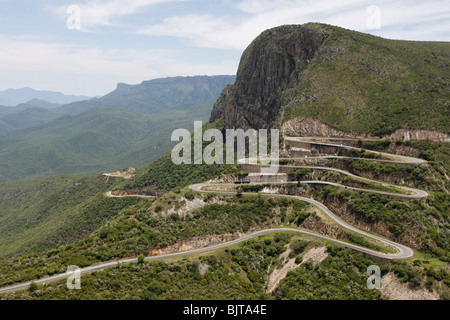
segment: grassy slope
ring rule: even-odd
[[[171,159],[171,153],[169,152],[157,160],[150,164],[139,169],[135,177],[119,186],[128,190],[144,188],[150,186],[154,186],[158,189],[165,192],[175,189],[187,186],[191,184],[200,183],[209,180],[218,176],[226,169],[231,166],[225,164],[221,165],[216,164],[210,165],[205,165],[185,164],[175,165]],[[206,123],[203,127],[203,132],[209,129],[216,128],[220,130],[224,128],[223,122],[218,121],[212,124]],[[209,144],[204,142],[203,148]]]
[[[330,34],[326,39],[322,47],[302,74],[299,84],[285,92],[284,111],[282,122],[297,116],[311,116],[341,130],[348,131],[364,132],[376,135],[388,134],[400,128],[427,129],[450,132],[449,118],[450,114],[449,102],[450,98],[450,43],[389,40],[365,34],[326,25],[314,24],[314,26]]]
[[[110,179],[100,176],[87,177],[83,176],[58,176],[0,183],[0,224],[3,223],[0,229],[0,257],[15,256],[47,250],[81,239],[86,235],[94,231],[125,207],[137,201],[132,199],[107,199],[102,194],[109,190],[126,188],[130,189],[156,185],[160,190],[167,191],[176,187],[183,187],[193,183],[199,183],[217,176],[224,170],[226,166],[187,165],[177,166],[173,164],[168,153],[156,161],[139,169],[136,178],[129,181]],[[97,117],[78,119],[87,128],[95,126],[93,121],[98,121]],[[115,114],[136,115],[133,113],[107,110]],[[55,134],[54,128],[50,126],[47,135]],[[161,140],[168,135],[162,135],[163,129],[158,127]],[[66,125],[66,131],[79,130]],[[100,150],[93,147],[92,152],[96,155]],[[103,122],[101,126],[110,127],[110,123]],[[133,131],[132,126],[124,125],[127,129]],[[142,119],[131,118],[138,123]],[[186,123],[186,128],[193,123]],[[80,187],[75,185],[81,183]]]
[[[6,299],[29,299],[33,300],[46,299],[129,299],[133,300],[178,299],[201,300],[224,299],[252,300],[285,299],[380,299],[381,295],[378,290],[369,290],[365,284],[366,280],[365,270],[374,261],[359,254],[346,250],[329,249],[330,256],[318,266],[317,273],[307,262],[288,278],[280,283],[279,289],[270,294],[266,293],[266,288],[269,272],[281,264],[280,254],[285,251],[288,243],[293,249],[292,258],[299,257],[300,262],[305,251],[322,244],[315,242],[310,242],[285,234],[258,238],[233,247],[228,250],[217,250],[204,256],[196,255],[183,259],[134,264],[110,269],[82,277],[82,290],[68,290],[63,281],[45,286],[39,286],[35,289],[17,292],[2,296]],[[322,275],[320,281],[313,281],[308,286],[304,285],[303,276],[297,284],[285,284],[286,280],[290,282],[305,273],[308,278],[311,274]],[[199,271],[200,264],[208,268],[203,275]],[[342,285],[346,286],[348,290],[341,290]],[[388,265],[383,271],[390,270]],[[321,296],[315,295],[320,290]],[[287,291],[288,287],[296,289]],[[330,276],[335,279],[330,282]],[[353,266],[357,263],[358,267]]]
[[[0,217],[0,257],[16,256],[35,252],[39,252],[54,248],[78,240],[91,233],[126,206],[136,203],[136,199],[114,199],[106,198],[103,193],[111,189],[116,183],[115,179],[102,176],[87,177],[79,176],[55,176],[47,178],[4,183],[0,184],[0,200],[1,204]]]
[[[131,166],[141,166],[157,159],[171,148],[173,144],[170,140],[171,133],[174,129],[181,128],[192,129],[194,120],[206,120],[213,101],[191,106],[184,110],[172,110],[153,115],[143,115],[129,111],[111,110],[98,110],[71,117],[63,117],[37,128],[17,132],[12,136],[4,136],[0,141],[0,181],[33,177],[56,174],[89,173],[96,173]]]
[[[60,114],[48,109],[25,105],[14,107],[0,107],[0,133],[6,133],[11,132],[17,130],[38,126],[58,118]]]
[[[282,199],[261,202],[256,196],[242,199],[232,197],[227,205],[210,205],[193,213],[184,220],[177,215],[158,218],[158,212],[164,212],[179,201],[177,191],[179,187],[175,187],[175,194],[170,193],[155,202],[145,201],[122,211],[91,235],[69,246],[63,246],[56,250],[47,251],[45,254],[29,255],[19,258],[2,260],[0,272],[2,284],[19,282],[64,271],[68,264],[74,264],[83,266],[102,261],[133,255],[145,254],[151,249],[200,236],[233,232],[263,225],[273,217],[269,209],[277,204],[283,207],[291,203]],[[148,165],[137,178],[138,182],[140,177],[145,184],[153,183],[166,190],[173,189],[172,184],[180,186],[212,177],[213,173],[205,169],[209,166],[192,166],[180,167],[180,172],[170,165],[170,160],[163,158],[158,165]],[[434,257],[427,252],[426,258],[420,258],[425,263],[439,256],[445,261],[448,251],[445,230],[448,219],[448,196],[440,200],[433,196],[425,205],[434,207],[443,212],[434,213],[427,211],[421,213],[430,231],[423,237],[430,245],[435,246],[432,241],[442,242],[437,250],[433,249]],[[382,206],[386,203],[376,197],[364,203],[363,213],[370,212],[378,217],[376,221],[390,220],[392,216],[401,217],[411,215],[411,211],[417,212],[416,207],[423,205],[416,201],[411,205],[406,201],[397,200],[390,206]],[[114,285],[119,290],[127,290],[126,282],[135,281],[130,269],[125,269]],[[407,281],[421,282],[430,270],[424,268],[419,275],[411,271],[397,271],[405,275]],[[363,196],[351,191],[349,200],[347,193],[340,192],[354,206],[349,208],[360,216],[358,200]],[[79,297],[86,298],[91,297],[104,298],[100,292],[95,290],[89,285],[89,293]],[[289,291],[274,292],[276,298],[294,298],[293,292]],[[303,293],[309,296],[326,287],[323,282]],[[251,287],[239,284],[238,288],[253,297]],[[294,211],[302,216],[305,206],[300,201]],[[306,271],[295,274],[293,281],[304,279],[304,275],[312,270]],[[222,297],[219,291],[213,290],[209,293],[209,297]],[[130,291],[131,295],[137,297],[146,290]],[[338,295],[338,286],[328,288],[332,294]],[[159,279],[150,270],[149,279]],[[243,276],[247,279],[255,274],[246,272]],[[188,293],[184,289],[177,293],[182,296]],[[324,193],[318,190],[316,197],[321,198]],[[357,274],[352,275],[346,271],[347,276],[355,277],[352,281],[357,279]],[[56,295],[64,295],[66,291],[55,291]],[[191,281],[200,279],[187,277],[184,281]],[[184,277],[182,274],[174,273],[175,278]],[[325,266],[334,268],[337,262]],[[174,285],[171,281],[163,290]],[[151,293],[141,298],[152,298]],[[95,276],[86,278],[95,282]],[[324,190],[326,194],[336,190]],[[429,228],[434,222],[436,229]],[[352,261],[346,270],[351,270]],[[183,190],[182,195],[190,199]],[[105,271],[108,275],[115,271]],[[386,209],[390,216],[385,217]],[[281,218],[285,209],[281,209]],[[292,285],[286,285],[284,291]],[[389,268],[396,269],[395,264]],[[205,173],[205,177],[197,176]],[[408,261],[409,267],[413,261]],[[175,181],[176,176],[181,178]]]

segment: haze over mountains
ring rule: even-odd
[[[52,107],[52,105],[61,105],[83,100],[91,99],[93,97],[70,95],[66,95],[60,92],[46,91],[35,90],[31,88],[22,88],[18,89],[8,89],[0,92],[0,105],[7,106],[14,106],[25,103],[38,106],[34,103],[38,103],[45,108],[46,105]]]
[[[128,165],[137,166],[147,164],[169,150],[173,143],[169,140],[171,131],[177,128],[192,129],[194,120],[207,120],[214,102],[226,85],[234,83],[235,76],[198,76],[196,77],[178,77],[146,81],[138,85],[118,84],[117,89],[103,97],[69,104],[57,107],[45,107],[41,100],[37,101],[40,106],[22,104],[15,107],[0,107],[0,181],[52,174],[85,173],[96,173],[107,170],[114,170]]]

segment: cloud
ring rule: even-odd
[[[47,9],[55,14],[62,19],[67,19],[72,12],[67,11],[69,7],[74,6],[79,8],[80,15],[81,29],[88,32],[90,28],[98,26],[116,26],[120,18],[135,14],[147,7],[165,3],[184,1],[186,0],[107,0],[90,0],[83,3],[76,3],[69,6],[50,6]]]
[[[139,28],[138,33],[154,36],[169,36],[187,39],[196,46],[240,50],[244,50],[254,38],[264,30],[284,24],[302,24],[308,22],[321,22],[392,38],[418,40],[449,40],[450,16],[450,8],[448,1],[434,0],[425,2],[415,1],[388,1],[382,0],[375,3],[371,0],[360,1],[352,0],[335,1],[325,0],[282,0],[278,1],[260,0],[243,0],[236,4],[239,14],[211,15],[213,14],[175,16],[164,19],[162,23]],[[381,10],[381,30],[370,30],[367,26],[369,15],[367,8],[372,5],[378,5]],[[431,26],[435,20],[440,20],[441,30]]]
[[[22,39],[18,40],[10,38],[0,37],[0,72],[3,76],[5,84],[0,81],[0,86],[14,87],[15,76],[10,77],[6,75],[23,74],[30,78],[30,84],[25,84],[25,79],[20,79],[20,86],[31,86],[38,89],[35,83],[44,84],[54,90],[58,90],[68,93],[95,95],[111,91],[118,82],[138,83],[142,81],[162,77],[225,74],[235,74],[237,66],[234,61],[218,61],[213,64],[182,61],[176,57],[180,52],[173,50],[105,49],[78,45],[44,42]],[[61,83],[58,79],[65,79]],[[41,78],[37,83],[37,77]]]

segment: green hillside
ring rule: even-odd
[[[61,114],[47,109],[30,105],[21,105],[16,107],[0,107],[0,133],[9,133],[15,131],[39,126],[56,119],[61,116]]]
[[[235,76],[199,76],[197,77],[181,77],[150,80],[138,85],[119,84],[117,89],[103,97],[67,105],[50,110],[26,105],[20,105],[16,107],[0,107],[0,134],[5,134],[0,139],[0,181],[23,179],[58,174],[70,174],[74,173],[93,174],[133,166],[142,166],[155,160],[171,149],[174,144],[170,140],[172,131],[179,128],[193,129],[194,121],[206,121],[215,100],[226,85],[234,81]]]
[[[84,267],[131,257],[138,258],[138,263],[122,264],[83,276],[83,290],[67,290],[63,281],[42,285],[33,284],[25,290],[1,295],[0,299],[327,299],[387,299],[389,294],[367,288],[367,266],[376,264],[384,275],[391,274],[408,290],[425,292],[441,299],[450,299],[450,193],[450,146],[449,142],[415,141],[355,141],[363,150],[332,151],[333,147],[321,152],[349,156],[342,158],[281,159],[283,164],[311,162],[321,168],[299,168],[287,174],[314,183],[242,184],[242,177],[249,175],[237,165],[175,165],[170,159],[170,134],[174,128],[192,129],[193,120],[204,120],[211,103],[196,101],[208,97],[211,92],[192,94],[192,88],[178,83],[175,88],[161,80],[134,86],[122,85],[105,100],[123,105],[126,96],[134,96],[132,110],[106,109],[96,100],[71,105],[73,114],[35,128],[0,136],[0,179],[73,171],[98,172],[132,166],[140,166],[132,179],[114,179],[101,176],[61,176],[0,183],[0,287],[30,281],[65,272],[70,264]],[[422,128],[448,132],[449,45],[445,43],[422,43],[387,40],[326,25],[308,24],[304,26],[285,26],[266,31],[251,44],[242,57],[236,83],[226,88],[214,106],[211,118],[202,130],[249,126],[256,128],[279,126],[296,116],[310,116],[341,130],[383,135],[400,128]],[[309,235],[294,236],[291,232],[267,235],[207,253],[145,262],[144,257],[210,246],[267,228],[298,228],[384,253],[394,253],[394,249],[385,243],[344,227],[316,206],[292,196],[314,199],[353,226],[411,248],[415,254],[402,260],[382,260]],[[365,149],[425,159],[414,163],[370,162]],[[162,194],[154,199],[108,198],[103,195],[108,190],[142,192],[149,188],[158,189]],[[208,186],[216,193],[200,193],[187,188],[191,184],[205,182],[215,178],[230,182],[230,186]],[[407,198],[394,194],[355,190],[362,187],[375,191],[391,191],[397,187],[419,188],[424,196]],[[267,289],[272,274],[290,263],[291,268],[271,293]],[[139,92],[147,85],[155,90],[144,115],[138,102],[147,99]],[[161,112],[158,102],[168,96],[165,85],[180,93]],[[345,186],[325,185],[317,182],[346,182]],[[335,168],[366,179],[350,178]],[[323,252],[306,255],[309,250],[318,248]],[[301,47],[296,57],[290,54]],[[267,188],[264,195],[255,193]],[[376,181],[379,189],[372,189]],[[322,254],[323,260],[314,262]]]
[[[224,119],[227,128],[260,128],[279,127],[288,120],[297,117],[311,117],[342,131],[362,133],[381,136],[392,133],[398,129],[424,129],[450,133],[450,43],[389,40],[367,34],[322,24],[309,23],[304,25],[285,25],[265,31],[252,42],[242,55],[235,84],[223,93],[214,106],[210,121]]]
[[[102,176],[87,177],[79,176],[56,176],[48,178],[0,183],[1,208],[0,213],[0,258],[11,256],[18,256],[34,252],[40,252],[61,246],[81,239],[95,230],[125,207],[137,202],[137,200],[128,198],[124,199],[113,199],[107,198],[103,194],[114,186],[117,181],[113,178],[109,178]]]
[[[307,68],[301,74],[300,81],[291,89],[285,90],[282,110],[285,112],[278,121],[283,122],[297,116],[312,116],[340,130],[369,133],[375,135],[383,135],[391,133],[400,128],[423,129],[433,130],[450,133],[450,42],[425,42],[390,40],[332,26],[311,23],[310,27],[327,34],[322,45]]]
[[[170,140],[171,132],[178,128],[185,128],[192,131],[194,120],[201,120],[206,121],[212,102],[204,102],[182,110],[173,110],[153,115],[144,115],[129,111],[101,109],[75,116],[65,116],[39,127],[16,132],[0,140],[0,181],[28,178],[56,174],[87,173],[99,173],[131,166],[141,166],[156,159],[169,150],[174,145]]]

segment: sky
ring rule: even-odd
[[[254,38],[266,29],[285,24],[301,24],[311,22],[321,22],[392,39],[431,41],[450,41],[450,0],[432,0],[426,1],[404,0],[379,1],[329,0],[89,0],[0,0],[0,89],[29,87],[39,90],[48,90],[78,95],[101,96],[115,89],[118,82],[136,84],[146,80],[175,76],[236,74],[241,54]]]

